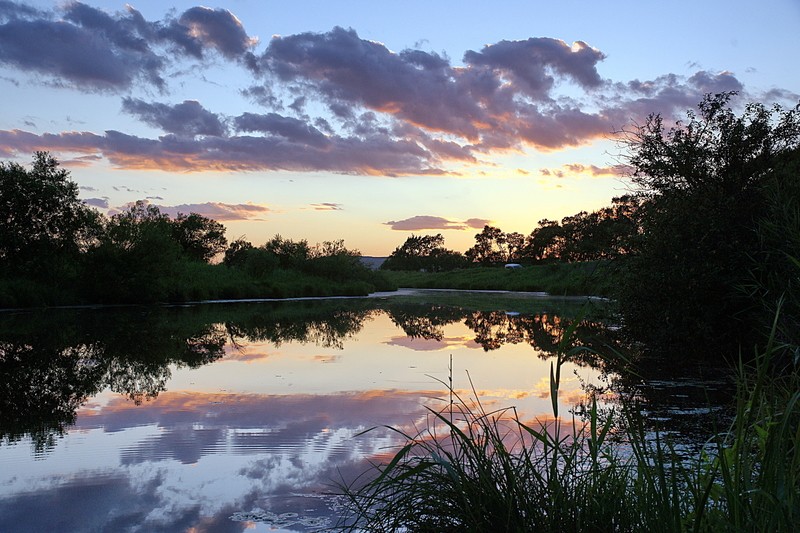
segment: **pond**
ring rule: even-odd
[[[515,406],[521,419],[546,421],[552,414],[549,375],[554,354],[566,328],[577,320],[578,343],[609,355],[615,340],[601,301],[582,298],[549,298],[540,294],[433,291],[408,291],[371,298],[212,303],[175,307],[75,309],[0,313],[0,531],[307,531],[334,525],[339,507],[337,483],[351,483],[371,462],[385,460],[401,441],[387,425],[411,433],[426,423],[427,409],[442,410],[448,403],[448,383],[463,398],[478,398],[486,408]],[[579,417],[589,392],[603,390],[612,380],[645,405],[652,420],[708,419],[726,388],[725,380],[670,375],[643,387],[643,377],[621,379],[616,359],[583,351],[563,365],[558,413]],[[669,432],[691,434],[697,427],[676,422]],[[605,397],[608,405],[619,401],[619,393]]]

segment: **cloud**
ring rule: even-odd
[[[465,63],[473,66],[486,67],[512,82],[519,92],[536,100],[548,100],[555,82],[554,74],[576,81],[583,88],[592,88],[600,86],[602,81],[596,69],[597,63],[605,59],[605,54],[581,41],[577,41],[571,46],[561,40],[549,38],[530,38],[523,41],[501,41],[495,44],[486,46],[479,52],[467,51],[464,56]]]
[[[222,136],[226,133],[226,128],[218,116],[208,111],[197,101],[187,100],[180,104],[172,106],[160,103],[148,103],[139,99],[125,98],[123,102],[123,110],[150,125],[161,129],[166,132],[182,136],[194,137],[199,135]]]
[[[794,106],[800,99],[800,94],[788,90],[777,88],[772,88],[764,93],[760,100],[768,102],[778,102],[782,101]]]
[[[547,151],[582,145],[609,136],[634,118],[644,119],[651,111],[671,113],[693,106],[710,90],[734,90],[742,85],[731,72],[712,73],[702,70],[687,78],[671,74],[650,82],[611,83],[600,76],[597,67],[606,55],[581,40],[571,44],[550,37],[501,42],[464,54],[465,67],[453,67],[447,57],[419,50],[391,51],[380,43],[359,38],[355,30],[337,27],[326,33],[307,33],[274,37],[257,61],[265,83],[251,87],[274,96],[278,87],[289,84],[307,100],[314,98],[324,103],[333,114],[345,121],[355,116],[358,109],[366,109],[382,118],[395,120],[395,127],[446,161],[476,161],[477,154],[531,147]],[[586,95],[583,101],[561,98],[555,91],[564,83],[574,85]]]
[[[71,165],[87,165],[100,157],[121,168],[173,171],[317,171],[379,176],[460,175],[466,165],[483,164],[493,155],[530,149],[550,151],[585,145],[609,137],[633,121],[642,122],[651,112],[673,117],[698,103],[707,92],[741,91],[745,88],[733,72],[700,70],[685,76],[670,73],[647,80],[612,81],[603,78],[599,69],[606,54],[583,41],[568,42],[547,37],[500,41],[463,53],[463,64],[454,66],[446,55],[419,49],[391,50],[379,42],[361,38],[355,30],[338,27],[322,33],[307,32],[271,38],[261,51],[256,51],[257,40],[247,34],[241,21],[228,10],[196,7],[152,21],[130,6],[114,14],[75,1],[47,12],[4,1],[0,6],[0,64],[42,76],[29,82],[122,93],[122,110],[164,133],[156,138],[139,137],[130,131],[65,131],[40,135],[20,130],[0,131],[0,156],[6,157],[39,149],[69,154]],[[200,66],[211,66],[210,58],[243,67],[250,79],[239,95],[265,108],[261,113],[245,110],[227,117],[208,109],[200,101],[148,102],[129,94],[141,85],[167,93],[171,83]]]
[[[338,211],[343,209],[341,205],[342,204],[325,202],[326,203],[311,204],[311,206],[314,210],[321,211]]]
[[[382,44],[360,38],[354,30],[337,27],[326,33],[307,33],[273,38],[259,61],[261,68],[283,81],[293,81],[300,84],[311,94],[324,98],[334,112],[356,105],[391,115],[411,124],[433,131],[454,132],[471,139],[479,138],[477,124],[482,124],[488,119],[478,101],[469,94],[468,86],[456,80],[456,71],[449,64],[448,60],[436,54],[415,50],[408,50],[398,54],[391,52]]]
[[[194,7],[185,11],[179,19],[179,23],[188,29],[190,34],[206,46],[215,48],[224,56],[231,59],[244,55],[249,49],[257,43],[257,39],[249,37],[245,31],[241,22],[230,11],[223,9],[213,9],[206,7]]]
[[[245,113],[234,119],[236,130],[244,132],[259,132],[276,135],[284,138],[289,141],[302,143],[321,148],[328,146],[332,142],[325,134],[305,122],[295,118],[282,116],[275,113],[263,114]]]
[[[104,142],[103,137],[90,132],[67,132],[55,134],[47,133],[40,135],[21,130],[0,130],[0,154],[6,157],[12,157],[18,153],[29,154],[37,150],[44,150],[58,152],[93,154],[97,153]]]
[[[490,222],[489,220],[474,218],[469,219],[465,221],[454,221],[440,217],[432,216],[418,215],[404,220],[384,222],[394,230],[403,231],[438,230],[466,230],[472,228],[481,228]]]
[[[109,207],[108,197],[104,197],[102,198],[91,198],[83,199],[83,202],[87,205],[104,209],[108,209]]]
[[[85,28],[70,24],[43,20],[23,20],[15,19],[0,25],[0,63],[5,63],[25,71],[32,71],[51,76],[60,84],[82,86],[93,89],[109,90],[129,87],[138,76],[161,88],[164,82],[160,75],[164,61],[149,50],[139,50],[121,47],[104,35]]]
[[[447,58],[419,50],[390,51],[380,43],[360,39],[353,29],[335,28],[324,34],[307,33],[273,38],[260,60],[261,66],[281,80],[293,80],[301,84],[309,93],[321,97],[333,110],[361,106],[419,128],[429,134],[450,134],[474,144],[473,148],[485,151],[518,147],[521,143],[550,149],[581,144],[613,131],[603,113],[588,113],[556,104],[551,95],[557,77],[585,88],[598,88],[602,81],[595,66],[605,56],[582,41],[571,45],[555,39],[537,38],[524,41],[505,41],[485,47],[480,52],[468,51],[464,57],[466,67],[454,68]],[[463,155],[471,157],[472,148]]]
[[[79,2],[71,2],[52,12],[40,11],[10,2],[4,2],[0,9],[0,19],[6,19],[0,26],[0,62],[28,72],[35,72],[50,77],[54,84],[92,90],[120,91],[128,89],[137,81],[165,90],[164,70],[177,59],[184,58],[204,59],[206,50],[215,50],[228,59],[247,61],[249,50],[257,41],[246,34],[240,21],[228,10],[197,7],[186,10],[178,19],[166,18],[161,21],[147,21],[140,12],[129,6],[126,11],[112,14]]]
[[[384,344],[392,346],[399,346],[416,351],[436,351],[457,349],[461,348],[474,349],[479,349],[481,348],[473,339],[465,337],[444,337],[440,339],[427,339],[418,337],[404,336],[395,336],[384,342]]]
[[[0,3],[0,20],[5,19],[12,19],[39,16],[43,13],[42,12],[33,7],[6,0],[2,0]]]
[[[741,82],[736,78],[734,74],[728,71],[724,71],[714,74],[704,70],[700,70],[687,79],[689,84],[704,93],[739,92],[744,88]]]
[[[433,396],[441,396],[441,390],[375,391],[321,395],[278,395],[166,392],[139,407],[119,396],[104,404],[84,408],[79,411],[75,430],[102,442],[116,443],[113,433],[134,427],[139,432],[87,468],[80,460],[66,466],[63,478],[31,471],[21,476],[17,490],[0,500],[0,529],[11,532],[24,523],[31,531],[82,530],[89,524],[108,531],[243,531],[248,524],[230,520],[233,513],[275,505],[300,511],[300,516],[329,516],[335,524],[337,516],[333,500],[319,496],[330,493],[331,479],[350,483],[369,468],[369,461],[384,461],[399,439],[396,433],[380,428],[362,435],[364,428],[386,425],[407,429],[411,420],[425,416],[424,401]],[[35,491],[23,490],[29,485],[37,487]],[[222,460],[225,468],[214,468]]]
[[[542,168],[541,170],[540,168],[540,174],[544,176],[553,176],[558,178],[562,178],[564,177],[564,173],[562,170]]]
[[[694,108],[708,92],[733,91],[744,92],[744,86],[733,73],[726,71],[712,73],[705,70],[700,70],[687,77],[672,73],[663,75],[650,80],[641,81],[636,79],[623,83],[610,84],[608,94],[604,96],[604,112],[611,122],[616,125],[615,131],[633,122],[642,123],[649,114],[660,114],[668,120],[682,118],[686,110]]]
[[[410,122],[445,131],[468,130],[475,136],[468,117],[481,113],[477,103],[466,94],[460,94],[447,60],[435,54],[415,50],[396,55],[380,43],[361,39],[354,30],[337,27],[326,33],[304,33],[282,37],[274,37],[259,61],[261,67],[281,80],[304,84],[309,92],[323,97],[331,103],[358,104],[370,109],[392,114]],[[463,107],[463,113],[456,115],[448,113],[455,107]]]
[[[475,218],[470,218],[463,222],[467,227],[475,229],[481,229],[485,226],[490,224],[492,221],[487,219]]]
[[[218,221],[251,220],[263,220],[263,217],[273,210],[268,207],[256,204],[231,204],[216,202],[208,202],[199,204],[182,204],[174,206],[157,206],[165,213],[175,216],[179,213],[189,214],[190,213],[196,213]]]
[[[262,136],[205,137],[191,138],[170,133],[155,139],[144,138],[113,130],[100,135],[90,132],[69,132],[39,135],[21,130],[0,130],[0,156],[9,157],[19,154],[28,154],[37,150],[101,155],[117,167],[131,169],[173,171],[263,171],[267,170],[326,171],[367,175],[395,176],[404,175],[442,175],[451,173],[437,166],[438,159],[423,147],[411,141],[376,135],[368,138],[333,136],[328,146],[314,146],[278,135]]]
[[[160,457],[171,456],[184,463],[194,463],[202,456],[214,454],[218,443],[225,440],[228,427],[251,428],[263,427],[266,419],[274,430],[262,434],[260,438],[244,435],[237,436],[234,446],[242,445],[242,441],[249,440],[262,451],[272,449],[277,442],[297,442],[311,444],[309,437],[323,432],[327,428],[361,428],[376,424],[387,424],[391,421],[407,423],[414,415],[425,411],[419,398],[435,397],[439,391],[395,391],[391,390],[321,395],[279,395],[200,393],[187,394],[166,392],[145,404],[136,406],[122,398],[115,399],[99,411],[86,409],[79,412],[77,428],[85,430],[102,427],[105,432],[115,432],[126,428],[157,424],[163,430],[157,449],[164,450]],[[126,463],[142,461],[150,447],[158,443],[147,441],[121,452]],[[208,431],[194,431],[188,417],[208,418],[210,405],[213,412],[214,425],[207,425]],[[192,446],[187,446],[181,439],[194,434]]]
[[[86,155],[74,157],[67,159],[63,159],[59,161],[62,166],[69,167],[87,167],[91,166],[98,161],[102,159],[102,157],[98,155],[94,154],[89,154],[91,155]]]
[[[231,204],[216,202],[211,202],[192,204],[183,204],[170,206],[152,203],[148,201],[147,203],[156,207],[163,213],[175,218],[179,214],[185,214],[196,213],[211,219],[222,222],[226,221],[247,220],[262,220],[265,215],[273,210],[268,207],[256,204]],[[129,203],[115,208],[115,212],[121,212],[127,209],[133,204]]]
[[[631,175],[633,171],[632,167],[622,164],[601,167],[596,165],[587,165],[579,163],[564,164],[560,169],[553,169],[543,168],[539,171],[541,175],[562,178],[569,176],[580,175],[588,175],[594,177],[626,177]]]
[[[119,185],[121,186],[115,186],[111,187],[117,192],[122,191],[132,193],[142,193],[143,191],[137,189],[133,189],[129,187],[124,185]]]

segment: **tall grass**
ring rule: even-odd
[[[561,363],[580,348],[568,349],[569,330],[551,367],[552,421],[529,424],[522,422],[513,408],[487,411],[477,397],[470,401],[459,396],[449,382],[450,402],[441,410],[429,409],[427,424],[414,435],[394,429],[406,441],[388,463],[378,465],[343,490],[349,504],[339,528],[346,531],[548,531],[665,531],[795,531],[800,520],[800,382],[796,370],[776,375],[770,362],[780,348],[771,341],[750,364],[739,363],[736,416],[730,428],[711,439],[698,457],[688,458],[676,452],[671,443],[647,430],[640,416],[624,407],[605,415],[593,399],[586,420],[565,419],[559,411],[557,402]]]
[[[529,266],[519,269],[505,269],[501,267],[474,267],[444,272],[384,271],[388,279],[398,286],[420,288],[440,288],[474,290],[545,291],[553,295],[584,295],[607,296],[613,292],[615,265],[608,261],[586,261],[588,262],[565,263],[561,262]]]

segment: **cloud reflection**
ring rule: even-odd
[[[433,338],[413,337],[404,335],[402,336],[393,336],[383,344],[391,346],[398,346],[416,351],[438,351],[458,348],[479,349],[482,347],[472,339],[467,337],[444,337],[439,339]]]
[[[123,462],[142,462],[155,453],[163,459],[169,458],[185,463],[197,462],[201,458],[224,449],[240,453],[263,453],[295,446],[299,451],[313,439],[320,450],[324,443],[335,438],[335,429],[348,429],[357,432],[371,426],[383,424],[405,426],[424,412],[424,398],[442,394],[431,390],[407,391],[372,391],[323,395],[280,395],[166,392],[146,404],[137,406],[123,398],[116,398],[100,409],[79,410],[76,430],[103,429],[106,433],[144,426],[156,426],[159,430],[157,435],[122,449]]]
[[[367,469],[367,460],[383,459],[396,443],[396,435],[380,429],[356,437],[363,429],[382,424],[408,428],[423,416],[425,398],[439,394],[434,391],[371,391],[325,395],[270,395],[166,392],[150,402],[138,406],[119,397],[105,405],[79,410],[76,432],[84,442],[84,450],[109,448],[109,438],[119,442],[119,465],[113,468],[98,466],[87,470],[77,465],[59,475],[33,480],[37,490],[0,498],[0,531],[21,531],[20,525],[32,531],[68,530],[161,531],[243,531],[248,523],[231,521],[229,517],[236,512],[272,507],[280,512],[312,509],[309,520],[332,512],[322,496],[332,490],[334,481],[350,482]],[[20,473],[22,479],[32,474]]]

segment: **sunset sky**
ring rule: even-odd
[[[171,214],[197,212],[225,223],[229,240],[242,236],[259,245],[275,234],[312,243],[338,239],[368,255],[387,255],[411,234],[444,234],[446,247],[464,251],[485,224],[527,234],[544,218],[554,219],[602,207],[627,190],[626,169],[613,133],[644,121],[649,112],[678,117],[709,92],[739,91],[739,102],[756,101],[792,106],[800,100],[800,71],[796,67],[800,43],[800,3],[796,0],[739,1],[477,2],[232,1],[211,3],[138,1],[60,2],[0,2],[0,159],[28,163],[35,150],[49,150],[70,170],[86,202],[111,215],[142,198]]]

